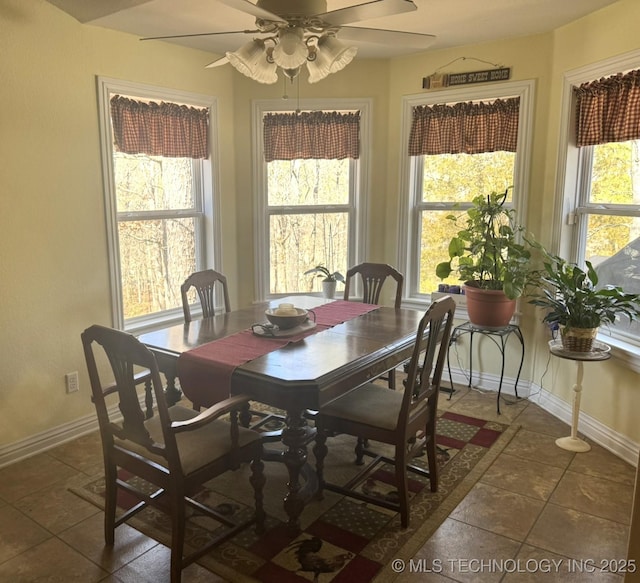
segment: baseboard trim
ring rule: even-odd
[[[589,439],[608,450],[635,467],[638,465],[638,458],[640,451],[640,444],[613,430],[594,418],[581,411],[578,426],[578,431]],[[572,418],[572,405],[559,398],[545,389],[530,382],[519,380],[518,385],[518,396],[529,399],[560,420],[570,425]],[[499,385],[499,375],[490,374],[474,371],[473,376],[473,387],[478,389],[497,392]],[[457,369],[451,368],[452,383],[464,386],[469,386],[469,375],[468,370]],[[513,396],[515,379],[505,377],[503,380],[502,393]],[[443,383],[448,384],[448,371],[443,376]]]
[[[0,447],[0,468],[48,450],[78,437],[98,430],[98,423],[95,414],[90,414],[79,419],[13,443]],[[640,448],[640,444],[613,430],[581,411],[579,423],[579,432],[632,465],[637,467]],[[518,395],[523,398],[528,398],[555,417],[569,424],[571,423],[572,412],[571,405],[544,389],[528,381],[520,380],[518,384]],[[497,391],[499,386],[499,376],[485,373],[473,372],[473,387],[490,391]],[[469,381],[468,371],[451,367],[451,374],[454,385],[468,386]],[[514,378],[504,377],[502,394],[513,395]],[[446,369],[443,376],[443,384],[448,385],[448,372]]]
[[[472,385],[469,384],[469,370],[455,369],[452,366],[451,373],[453,384],[485,390],[497,392],[500,386],[500,379],[499,375],[475,371],[473,372]],[[519,378],[517,389],[518,396],[522,398],[528,398],[532,391],[531,383]],[[515,379],[504,376],[503,380],[501,394],[505,394],[511,396],[515,396],[514,386],[515,384]],[[449,385],[448,371],[445,369],[443,376],[443,384]]]
[[[98,430],[98,423],[96,415],[92,414],[62,425],[56,427],[50,430],[36,434],[25,439],[4,446],[0,446],[0,468],[37,454],[41,453],[81,436]]]
[[[82,436],[100,430],[96,414],[92,413],[73,421],[56,427],[50,430],[36,434],[25,439],[0,447],[0,468],[37,454],[43,453],[50,449]],[[121,418],[118,406],[114,405],[109,408],[110,417],[115,420]],[[140,404],[143,411],[146,406],[142,396]]]
[[[638,458],[640,450],[640,444],[613,430],[597,420],[581,411],[578,424],[578,432],[615,454],[635,467],[638,465]],[[566,423],[571,424],[572,414],[572,405],[565,402],[543,388],[539,388],[539,391],[534,401],[542,408]]]

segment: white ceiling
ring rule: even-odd
[[[413,0],[419,9],[414,12],[353,23],[357,26],[423,33],[436,35],[436,40],[429,50],[435,50],[490,41],[496,39],[543,33],[552,30],[615,2],[617,0]],[[254,18],[217,0],[92,0],[47,0],[84,23],[129,33],[141,37],[214,32],[239,31],[256,28]],[[170,42],[219,54],[235,50],[253,37],[245,34],[225,35],[144,42]],[[358,58],[381,58],[397,56],[417,51],[405,47],[349,42],[359,47]],[[327,10],[333,10],[361,3],[367,0],[327,0]]]

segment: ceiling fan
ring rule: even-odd
[[[278,67],[291,81],[298,76],[303,66],[307,65],[309,83],[314,83],[344,68],[355,56],[358,47],[345,45],[341,40],[387,44],[399,44],[419,50],[428,48],[436,40],[434,35],[390,30],[345,26],[350,23],[393,15],[418,10],[412,0],[375,0],[327,12],[327,0],[257,0],[256,4],[246,0],[220,0],[224,4],[255,17],[255,29],[239,31],[213,32],[145,38],[141,40],[153,40],[242,33],[254,35],[253,39],[234,52],[226,52],[225,56],[209,64],[209,68],[229,63],[242,73],[255,81],[268,84],[277,82]]]

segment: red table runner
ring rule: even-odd
[[[231,377],[235,368],[247,362],[292,343],[379,308],[377,305],[339,300],[328,304],[321,305],[312,309],[316,316],[316,327],[291,337],[264,337],[255,335],[250,329],[208,343],[183,353],[178,358],[178,375],[183,393],[196,405],[208,407],[229,397]]]

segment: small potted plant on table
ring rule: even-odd
[[[510,187],[502,193],[492,193],[487,196],[479,195],[472,200],[472,205],[462,217],[450,215],[446,218],[457,224],[464,218],[464,225],[451,240],[448,247],[449,259],[436,265],[436,275],[441,279],[446,279],[454,272],[458,273],[459,278],[464,284],[469,319],[471,323],[484,328],[500,328],[509,324],[515,310],[515,300],[535,278],[535,271],[531,269],[531,251],[527,241],[520,242],[524,228],[515,223],[515,210],[504,205]]]
[[[321,264],[320,264],[315,267],[304,272],[304,275],[307,275],[317,273],[317,277],[322,277],[323,297],[330,299],[334,298],[337,281],[344,282],[344,277],[339,271],[331,272],[328,268]]]
[[[625,315],[631,320],[640,317],[640,295],[625,293],[621,287],[609,285],[600,287],[597,273],[591,262],[587,261],[585,269],[558,256],[549,253],[541,247],[544,268],[539,274],[539,290],[528,303],[547,309],[543,321],[559,327],[563,349],[574,352],[591,352],[594,339],[600,326],[614,323],[620,315]]]

